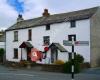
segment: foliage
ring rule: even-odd
[[[60,60],[56,60],[53,64],[61,65],[64,64],[64,61]]]
[[[4,54],[4,49],[2,48],[0,48],[0,56],[1,58]]]
[[[64,64],[64,70],[63,68],[64,73],[71,73],[71,69],[72,63],[73,62],[69,61]],[[74,71],[75,73],[79,73],[80,71],[80,63],[76,62],[74,62]]]
[[[75,56],[75,61],[79,63],[83,63],[84,61],[84,59],[82,55],[78,54]]]
[[[64,68],[63,69],[64,73],[71,73],[71,67],[73,63],[74,65],[74,71],[75,73],[79,73],[81,71],[81,67],[80,64],[84,62],[84,60],[83,56],[82,56],[78,54],[76,55],[74,60],[70,60],[64,64]]]
[[[0,62],[4,62],[3,61],[4,49],[2,48],[0,48]]]

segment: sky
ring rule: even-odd
[[[68,12],[79,10],[93,7],[100,6],[100,0],[0,0],[0,30],[2,29],[6,29],[12,25],[16,23],[16,20],[18,16],[18,14],[22,14],[24,19],[27,20],[25,19],[30,19],[42,16],[43,11],[44,9],[48,9],[50,14],[56,14]]]

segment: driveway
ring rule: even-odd
[[[29,69],[24,70],[23,68],[23,70],[19,69],[14,69],[5,67],[1,65],[0,66],[0,80],[71,80],[71,75],[69,74],[58,73],[46,72],[40,71],[36,71]],[[99,68],[97,69],[90,69],[83,72],[79,74],[76,74],[75,76],[75,80],[100,80],[100,69]]]

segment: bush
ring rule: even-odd
[[[82,56],[79,54],[75,55],[75,57],[74,61],[72,60],[70,60],[64,64],[64,70],[63,68],[64,73],[71,73],[71,67],[73,63],[74,65],[74,71],[75,73],[79,73],[81,71],[81,67],[80,64],[84,62],[84,60],[83,56]]]
[[[60,60],[58,60],[53,63],[54,64],[60,65],[64,64],[64,61]]]
[[[80,54],[77,54],[75,57],[75,61],[79,63],[83,63],[84,61],[83,55],[82,57]]]
[[[64,73],[71,73],[71,71],[72,61],[69,61],[64,64],[64,70],[63,68]],[[81,69],[80,68],[80,63],[76,62],[74,62],[74,71],[75,73],[79,73]]]
[[[0,48],[0,62],[4,62],[3,61],[4,49],[2,48]]]
[[[0,48],[0,56],[1,58],[4,54],[4,49],[2,48]]]

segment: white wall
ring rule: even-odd
[[[52,55],[51,50],[50,48],[49,51],[46,53],[47,55],[46,59],[44,59],[41,61],[37,61],[37,63],[50,64],[51,64],[51,53]],[[61,60],[65,62],[68,61],[68,53],[66,52],[60,52],[58,49],[58,60]]]
[[[66,52],[60,52],[58,49],[58,60],[63,60],[64,62],[68,61],[68,53]]]
[[[58,43],[57,42],[64,46],[70,53],[71,49],[71,47],[68,47],[63,45],[63,40],[68,40],[68,35],[75,34],[76,34],[76,39],[78,40],[85,41],[83,40],[88,41],[90,41],[90,20],[88,19],[85,20],[82,20],[76,21],[76,27],[74,28],[70,28],[70,22],[69,22],[60,23],[52,24],[50,28],[51,28],[50,30],[46,30],[45,27],[46,26],[41,26],[32,28],[28,28],[33,30],[32,31],[32,41],[30,41],[31,45],[32,43],[34,47],[40,49],[38,50],[42,51],[44,50],[43,41],[43,36],[50,36],[50,43],[54,42]],[[18,36],[19,34],[18,38],[19,38],[18,42],[13,42],[14,38],[13,37],[13,33],[14,35],[13,31],[10,31],[6,32],[6,56],[7,60],[14,61],[19,61],[21,57],[20,54],[21,56],[21,49],[19,47],[23,41],[27,41],[28,39],[28,29],[27,29],[22,29],[18,30]],[[78,53],[82,54],[84,56],[85,60],[86,61],[90,61],[90,46],[83,46],[85,47],[78,46],[80,47],[75,47],[75,51]],[[13,57],[13,48],[19,48],[19,59],[15,59],[11,58]]]

